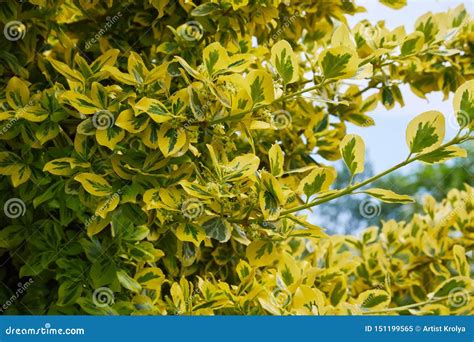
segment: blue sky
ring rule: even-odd
[[[413,94],[407,86],[402,86],[401,90],[404,97],[405,105],[402,109],[398,104],[388,112],[381,104],[373,112],[369,113],[375,120],[375,126],[362,128],[351,125],[348,128],[349,133],[355,133],[361,135],[366,142],[368,159],[372,162],[374,170],[377,173],[390,167],[407,157],[408,150],[405,141],[405,129],[410,120],[416,115],[429,110],[437,110],[444,113],[447,121],[453,122],[452,97],[444,102],[442,93],[432,93],[427,95],[427,100],[422,99]],[[474,2],[455,0],[408,0],[407,6],[400,10],[393,10],[381,4],[376,0],[358,0],[357,4],[364,6],[367,12],[348,17],[349,26],[352,27],[361,20],[366,19],[373,23],[384,19],[386,27],[392,29],[401,25],[405,26],[407,32],[411,32],[418,17],[429,11],[436,12],[443,12],[464,3],[468,12],[473,13]],[[447,124],[446,138],[452,137],[456,133],[455,124]]]

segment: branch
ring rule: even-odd
[[[317,199],[313,201],[303,205],[282,211],[280,215],[282,216],[284,215],[293,213],[302,210],[307,209],[320,204],[324,203],[351,193],[356,190],[377,180],[382,177],[415,161],[419,159],[429,153],[434,152],[430,150],[430,152],[419,154],[413,157],[409,158],[402,162],[401,162],[377,175],[374,176],[360,183],[358,183],[338,192],[323,198]],[[435,149],[435,151],[452,145],[459,144],[472,138],[469,136],[463,136],[461,137],[457,137]]]

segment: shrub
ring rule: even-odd
[[[0,18],[4,26],[0,56],[3,81],[0,146],[0,197],[4,211],[0,234],[1,280],[9,286],[2,293],[5,313],[71,314],[253,314],[472,313],[472,282],[466,251],[472,255],[474,218],[472,188],[453,190],[439,207],[428,197],[424,214],[407,223],[391,221],[366,229],[360,239],[349,236],[327,236],[323,229],[310,223],[304,210],[346,195],[362,192],[389,203],[409,203],[412,197],[384,189],[365,187],[375,180],[412,162],[437,163],[467,154],[459,145],[473,139],[474,85],[472,78],[473,24],[463,6],[442,14],[427,14],[418,19],[414,33],[362,21],[349,31],[344,18],[363,9],[350,1],[314,2],[219,1],[196,3],[180,1],[65,1],[31,0],[22,4],[12,0],[1,4]],[[368,114],[379,102],[388,108],[404,103],[399,85],[406,84],[420,97],[435,90],[454,95],[453,104],[460,133],[445,143],[445,116],[436,110],[419,114],[407,127],[408,158],[383,173],[361,181],[357,176],[364,168],[365,144],[360,136],[345,133],[347,123],[370,127],[374,122]],[[337,173],[326,162],[343,158],[352,176],[347,188],[330,189]],[[381,1],[395,8],[403,7],[404,1]]]

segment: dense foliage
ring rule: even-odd
[[[5,313],[70,314],[355,314],[367,313],[464,314],[473,313],[471,266],[474,232],[473,189],[453,190],[439,206],[428,197],[424,215],[416,215],[411,222],[383,222],[381,228],[369,227],[359,239],[348,236],[327,236],[323,229],[308,222],[305,210],[345,195],[361,192],[388,203],[410,203],[412,197],[385,189],[367,187],[377,179],[412,162],[437,163],[468,154],[459,145],[473,139],[474,117],[474,24],[462,5],[445,13],[428,13],[417,20],[414,33],[399,27],[390,31],[382,23],[363,22],[349,29],[345,17],[364,9],[349,1],[222,0],[209,2],[175,1],[53,0],[8,1],[0,4],[0,20],[4,26],[0,49],[2,89],[0,95],[0,201],[3,205],[0,236],[2,295]],[[420,97],[435,90],[453,96],[454,115],[433,110],[419,114],[406,128],[407,159],[381,174],[359,181],[364,168],[365,143],[358,135],[346,134],[346,125],[373,126],[369,113],[379,102],[388,108],[404,101],[398,85],[405,83]],[[352,177],[344,188],[331,188],[337,173],[321,161],[343,159]],[[453,116],[460,130],[455,139],[444,142],[445,124]],[[403,8],[404,0],[382,0],[392,8]]]

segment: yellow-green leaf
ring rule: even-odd
[[[389,7],[394,9],[398,9],[402,8],[407,5],[407,0],[379,0],[381,3]]]
[[[148,114],[152,120],[158,123],[162,123],[168,121],[172,119],[172,115],[164,105],[159,101],[155,99],[148,98],[144,97],[135,106],[135,108],[144,112]]]
[[[258,168],[260,161],[256,155],[252,154],[244,154],[236,157],[230,162],[223,167],[223,177],[226,181],[231,182],[235,182],[239,180],[247,178],[252,175],[254,175]]]
[[[160,268],[154,267],[147,267],[137,272],[134,278],[143,288],[149,289],[156,290],[160,289],[161,285],[162,285],[166,278],[163,272]]]
[[[260,70],[253,70],[247,75],[246,80],[249,85],[250,89],[250,95],[252,99],[254,105],[261,104],[270,104],[274,99],[274,89],[272,80],[271,75],[264,71]]]
[[[407,36],[404,41],[401,47],[401,55],[405,55],[404,56],[418,53],[423,48],[424,42],[424,37],[423,33],[416,31]]]
[[[331,39],[331,45],[334,47],[342,46],[354,50],[356,49],[356,45],[351,33],[348,28],[345,24],[341,24],[334,32]]]
[[[275,244],[271,241],[254,241],[247,247],[246,252],[246,256],[251,266],[256,267],[267,266],[272,264],[279,260],[280,254]]]
[[[0,152],[0,174],[5,175],[11,175],[17,172],[19,167],[22,163],[20,158],[15,154],[10,152]]]
[[[206,238],[206,234],[204,230],[199,226],[190,222],[185,222],[179,224],[175,232],[176,237],[181,241],[185,241],[190,242],[199,247],[202,241]]]
[[[209,75],[212,76],[217,73],[227,68],[229,64],[229,58],[227,52],[220,43],[214,42],[206,47],[203,52],[203,61],[205,65]]]
[[[473,280],[467,276],[456,276],[446,280],[437,287],[429,296],[434,298],[445,297],[449,295],[454,296],[456,295],[456,292],[461,292],[461,295],[470,296],[467,292],[472,291],[473,287]]]
[[[113,192],[111,185],[102,177],[98,175],[91,173],[82,173],[75,176],[74,179],[82,184],[82,185],[87,192],[95,196],[101,197],[111,195]]]
[[[457,273],[461,276],[465,276],[468,277],[470,273],[470,266],[466,256],[466,252],[464,247],[460,245],[454,245],[453,248],[453,256]]]
[[[186,134],[184,128],[174,128],[170,125],[166,124],[162,124],[159,130],[158,135],[158,142],[159,148],[162,153],[166,157],[170,156],[179,152],[186,142]]]
[[[195,182],[192,183],[186,180],[181,180],[179,183],[188,194],[194,197],[205,199],[215,198],[214,197],[214,195],[208,191],[206,187],[199,184]]]
[[[96,105],[92,99],[87,96],[83,94],[78,93],[74,91],[65,91],[61,96],[61,101],[75,108],[79,112],[83,114],[93,114],[103,109]]]
[[[100,201],[96,209],[95,214],[96,215],[105,218],[109,212],[113,211],[116,208],[120,201],[120,197],[117,193],[113,195],[104,199]]]
[[[386,291],[379,289],[375,289],[371,290],[368,290],[361,293],[357,298],[356,302],[362,309],[371,310],[378,310],[387,308],[390,303],[391,299],[390,295]]]
[[[73,158],[67,157],[63,158],[61,158],[52,160],[48,162],[44,165],[43,170],[44,171],[48,172],[54,175],[65,176],[70,176],[73,172],[71,165],[71,160],[72,162]]]
[[[128,61],[128,71],[130,75],[132,75],[137,83],[143,83],[145,78],[148,73],[148,70],[145,65],[141,57],[136,53],[132,51],[129,56]]]
[[[232,228],[231,224],[225,219],[221,217],[213,217],[202,223],[202,227],[209,238],[212,238],[222,243],[223,243],[229,240],[231,236]]]
[[[474,80],[470,80],[461,85],[456,91],[454,95],[453,101],[453,105],[457,118],[460,127],[467,127],[474,128]]]
[[[13,186],[16,187],[24,183],[30,178],[31,174],[31,170],[29,166],[22,164],[24,165],[19,166],[16,172],[11,175],[11,178]]]
[[[362,138],[355,134],[350,134],[345,136],[340,145],[340,151],[344,161],[352,175],[364,172],[365,151],[365,144]]]
[[[370,189],[364,190],[363,192],[368,194],[384,202],[391,203],[410,203],[415,201],[409,196],[407,195],[401,195],[394,192],[390,190],[377,188],[372,188]]]
[[[271,52],[271,62],[285,83],[288,84],[298,81],[299,77],[299,72],[298,59],[294,53],[292,48],[289,43],[285,40],[281,40],[272,47]]]
[[[68,65],[62,62],[52,59],[50,59],[50,62],[54,69],[62,75],[67,79],[71,81],[82,83],[84,83],[85,80],[82,74],[76,70],[71,69]]]
[[[285,202],[285,198],[281,186],[278,181],[274,176],[269,173],[264,171],[261,176],[262,184],[259,196],[259,204],[263,215],[266,220],[276,220],[279,216],[281,211],[281,207]]]
[[[459,157],[463,158],[467,157],[467,151],[464,149],[457,146],[448,146],[428,153],[422,156],[419,160],[429,164],[442,163],[450,159]]]
[[[33,122],[41,122],[47,119],[48,115],[48,113],[45,109],[38,105],[31,105],[23,108],[17,111],[17,117],[20,118]]]
[[[121,72],[119,69],[110,65],[106,65],[103,67],[103,71],[107,73],[114,79],[119,82],[130,85],[136,85],[137,83],[134,77],[129,74]]]
[[[334,181],[336,177],[336,171],[332,168],[321,167],[317,167],[310,172],[307,176],[303,178],[299,184],[297,192],[301,194],[305,194],[308,200],[310,196],[318,193],[323,192],[328,190],[330,186]]]
[[[442,144],[445,134],[445,120],[443,114],[437,111],[427,111],[414,118],[409,124],[406,131],[406,141],[411,153],[425,153],[434,150]]]
[[[284,171],[284,157],[280,145],[276,144],[273,144],[268,153],[269,161],[270,165],[270,169],[273,176],[278,177],[282,176]]]
[[[144,114],[142,115],[135,116],[132,109],[126,109],[120,113],[116,120],[115,125],[122,128],[128,132],[133,133],[138,133],[142,131],[147,127],[149,120],[149,116]]]
[[[141,291],[141,285],[134,279],[129,276],[125,271],[121,270],[117,272],[117,277],[121,285],[125,287],[127,289],[133,292],[137,293]]]
[[[108,66],[112,66],[114,65],[116,61],[120,51],[117,49],[110,49],[93,61],[91,65],[90,64],[91,69],[94,73],[100,71],[103,67]]]
[[[346,78],[351,77],[355,75],[358,69],[359,59],[357,53],[353,50],[349,48],[342,46],[337,47],[333,47],[323,51],[320,56],[318,61],[321,68],[325,77],[329,79],[335,79]]]
[[[17,77],[12,77],[8,82],[6,89],[6,95],[7,101],[10,106],[15,109],[27,106],[30,96],[29,90],[26,82],[22,80]]]
[[[104,129],[97,129],[96,132],[96,137],[97,141],[100,145],[105,146],[112,150],[115,148],[116,144],[120,142],[125,136],[125,132],[120,128],[115,126],[112,126],[112,127]]]

